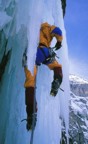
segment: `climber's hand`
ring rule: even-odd
[[[55,51],[56,50],[60,49],[62,45],[61,46],[61,42],[58,41],[55,46],[56,47]]]

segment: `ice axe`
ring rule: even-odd
[[[50,48],[52,49],[52,50],[55,54],[55,55],[59,60],[59,57],[57,55],[54,50],[56,47],[55,46]]]
[[[61,88],[59,89],[63,92],[65,91]]]

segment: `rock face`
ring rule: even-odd
[[[63,13],[63,17],[65,15],[66,7],[66,0],[61,0],[62,4]]]
[[[70,126],[69,131],[70,137],[72,140],[73,141],[69,144],[73,143],[71,144],[88,144],[88,81],[82,79],[76,76],[72,75],[70,75],[70,83],[71,93],[70,108]]]

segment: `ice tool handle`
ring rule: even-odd
[[[51,47],[52,51],[54,52],[56,57],[59,59],[59,58],[55,52],[54,49],[56,49],[56,47]]]

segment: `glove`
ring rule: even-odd
[[[58,41],[55,46],[56,47],[55,51],[56,50],[60,49],[62,45],[61,46],[61,42]]]

